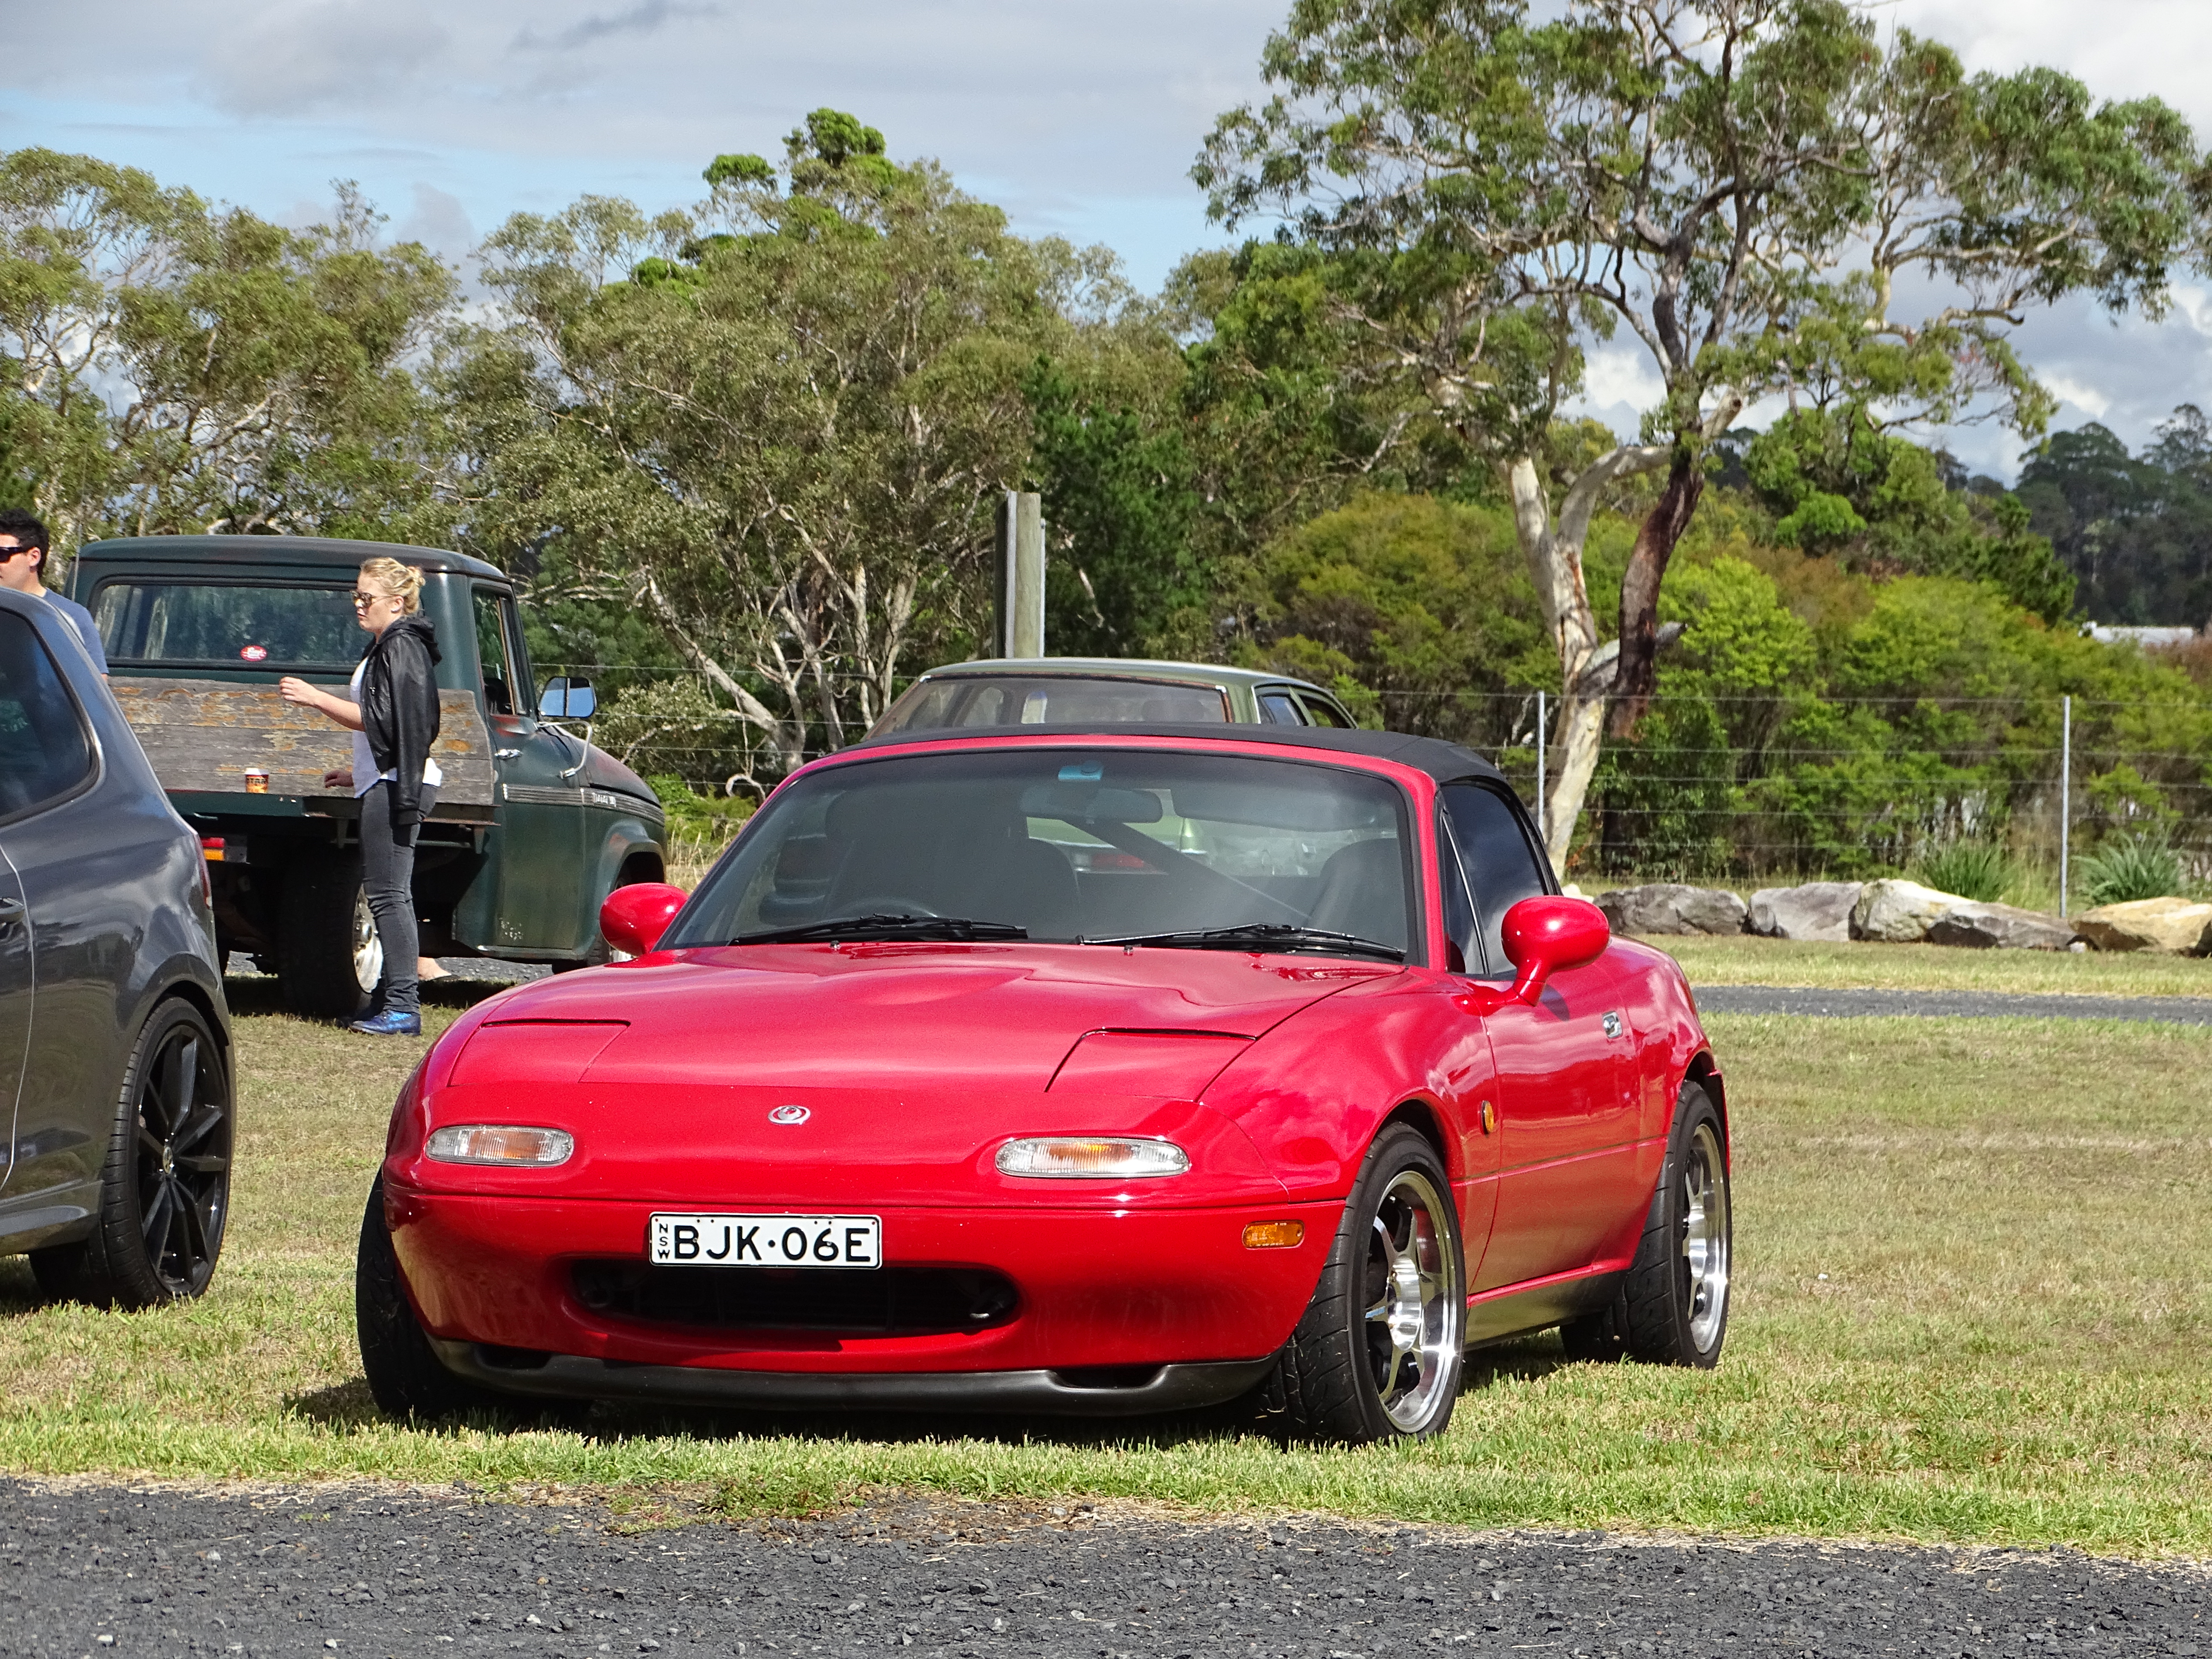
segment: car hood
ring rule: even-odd
[[[586,974],[543,981],[499,999],[470,1040],[458,1068],[471,1084],[499,1081],[491,1051],[514,1049],[520,1081],[873,1089],[953,1088],[1030,1094],[1047,1091],[1078,1043],[1091,1033],[1211,1034],[1247,1041],[1346,986],[1400,971],[1389,966],[1236,952],[1067,945],[898,944],[758,945],[661,954]],[[1144,1056],[1132,1054],[1113,1093],[1187,1095],[1195,1089],[1140,1087]],[[501,1027],[605,1022],[597,1033],[500,1030]],[[520,1057],[560,1048],[552,1076]],[[1208,1077],[1237,1052],[1231,1042],[1205,1072]],[[1187,1064],[1164,1070],[1188,1077]]]

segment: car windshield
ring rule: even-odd
[[[1397,957],[1411,947],[1413,905],[1403,797],[1387,780],[1324,763],[1161,750],[1055,747],[889,757],[826,768],[781,792],[708,878],[663,946],[713,945],[801,933],[812,938],[999,937]],[[842,930],[833,924],[858,917],[872,922]]]
[[[319,586],[115,579],[99,585],[91,607],[110,662],[286,669],[351,669],[367,639],[355,624],[351,585]]]
[[[1091,722],[1224,723],[1231,718],[1225,697],[1218,687],[1108,676],[963,674],[924,679],[902,695],[874,729],[876,734],[912,731]]]

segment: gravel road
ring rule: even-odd
[[[1458,1652],[1598,1656],[2197,1654],[2212,1647],[2212,1576],[2203,1566],[2120,1565],[2068,1552],[2001,1553],[1782,1542],[1745,1545],[1425,1528],[1359,1529],[1312,1518],[1200,1525],[1123,1510],[891,1501],[816,1522],[654,1526],[585,1506],[360,1486],[228,1491],[0,1481],[0,1654],[70,1659],[104,1654],[670,1656],[845,1655],[889,1648],[959,1656],[1374,1656]]]
[[[1783,1013],[1820,1017],[1893,1016],[2116,1019],[2212,1025],[2212,998],[2105,996],[1877,989],[1840,989],[1734,985],[1693,988],[1701,1012],[1750,1014]]]

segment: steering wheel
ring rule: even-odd
[[[883,893],[855,900],[840,907],[845,915],[836,919],[855,919],[878,914],[901,914],[934,920],[944,914],[935,908],[907,896]]]

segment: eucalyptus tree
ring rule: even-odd
[[[791,135],[781,167],[750,154],[720,156],[705,172],[712,195],[696,208],[649,217],[629,203],[587,197],[555,216],[515,216],[487,241],[485,277],[507,313],[500,327],[462,341],[448,356],[449,416],[459,451],[454,507],[470,536],[492,550],[550,550],[580,591],[623,599],[651,621],[749,732],[763,774],[788,770],[816,746],[850,741],[884,710],[902,665],[920,651],[964,647],[982,635],[994,495],[1020,478],[1033,432],[1024,382],[1112,275],[1097,258],[1009,234],[1002,212],[962,193],[934,163],[890,161],[880,133],[827,109]]]
[[[2111,307],[2160,307],[2175,265],[2198,255],[2206,167],[2185,122],[2156,100],[2103,105],[2056,70],[1968,78],[1949,51],[1899,31],[1885,46],[1870,9],[1840,0],[1571,0],[1538,13],[1522,0],[1298,0],[1261,60],[1272,96],[1222,116],[1194,170],[1216,216],[1231,223],[1273,217],[1363,275],[1346,303],[1364,331],[1363,374],[1395,374],[1502,476],[1559,663],[1563,691],[1547,827],[1553,860],[1563,862],[1605,730],[1632,732],[1655,687],[1659,583],[1702,494],[1707,450],[1748,405],[1766,396],[1862,406],[1886,424],[1996,417],[2033,434],[2052,405],[2008,342],[2027,308],[2086,289]],[[1583,391],[1589,353],[1616,341],[1642,350],[1660,387],[1638,440],[1559,465],[1561,412]],[[1583,580],[1583,542],[1603,492],[1642,473],[1662,473],[1626,568],[1613,638],[1606,639]]]
[[[420,395],[410,366],[455,296],[454,276],[420,245],[379,246],[380,216],[344,184],[330,223],[290,230],[93,158],[33,149],[0,155],[0,458],[54,529],[63,551],[94,535],[216,530],[306,532],[367,527],[404,508],[424,484],[416,433]]]

